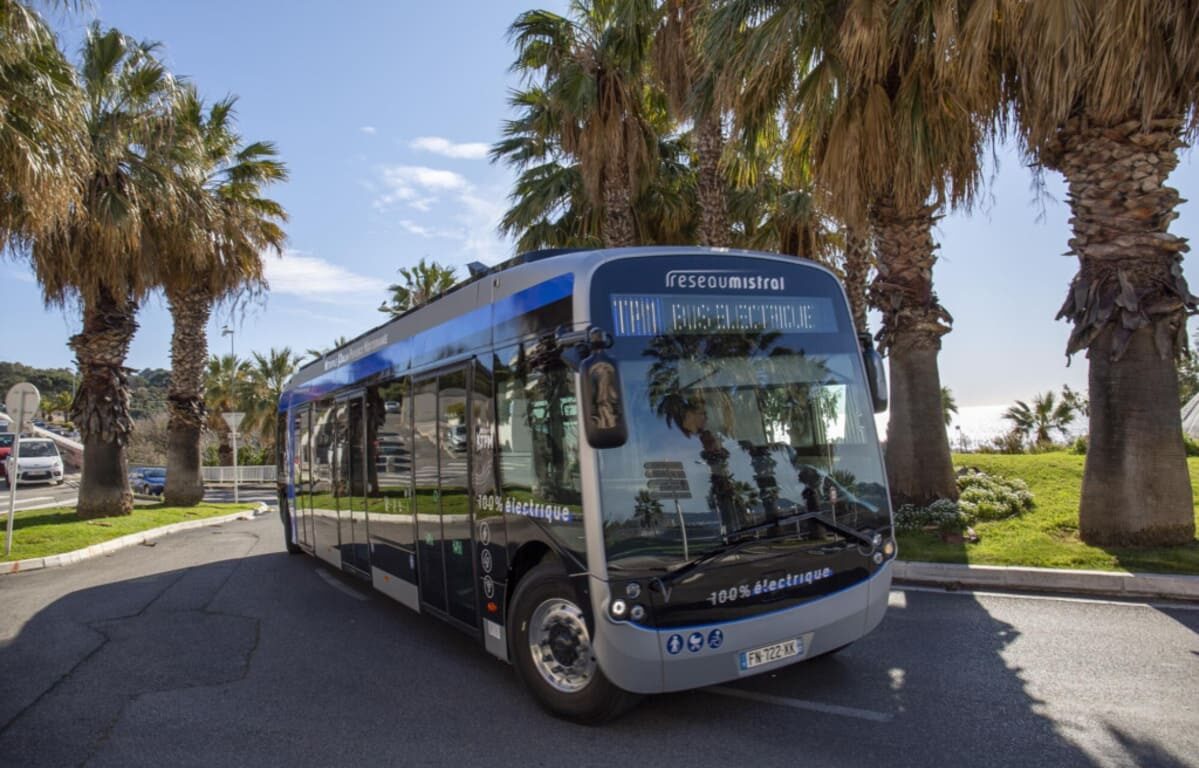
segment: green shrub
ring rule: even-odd
[[[927,507],[905,504],[895,512],[895,527],[900,530],[919,530],[934,526],[943,533],[960,533],[976,522],[998,520],[1020,515],[1034,507],[1034,497],[1023,480],[1006,478],[972,469],[966,469],[959,472],[957,479],[960,499],[956,502],[946,499],[937,500]]]
[[[927,507],[910,504],[902,505],[895,515],[896,528],[900,530],[921,530],[935,525],[939,531],[946,533],[961,533],[971,524],[962,513],[955,502],[947,499],[939,499]]]
[[[1089,438],[1085,434],[1075,439],[1070,445],[1069,451],[1073,454],[1078,455],[1086,455],[1088,446]]]
[[[1034,499],[1025,482],[1019,479],[1010,479],[970,469],[958,474],[959,499],[958,504],[964,515],[972,521],[983,520],[996,520],[1019,515],[1033,508]]]
[[[1184,435],[1183,440],[1187,457],[1194,457],[1199,456],[1199,441],[1193,439],[1188,436]]]

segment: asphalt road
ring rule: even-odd
[[[993,766],[1199,765],[1199,610],[1139,604],[907,590],[893,592],[890,611],[878,630],[841,654],[724,687],[649,698],[623,719],[598,729],[578,726],[545,716],[521,690],[513,672],[460,632],[409,610],[308,558],[284,554],[278,520],[272,515],[176,535],[70,567],[0,577],[0,764],[7,766],[266,765],[647,766]]]

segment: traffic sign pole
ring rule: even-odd
[[[35,413],[40,402],[40,394],[34,385],[25,382],[12,386],[6,396],[5,405],[9,414],[16,413],[16,430],[14,434],[13,448],[9,458],[6,475],[9,487],[9,500],[6,529],[5,546],[5,558],[7,559],[11,552],[15,512],[16,491],[20,449],[20,436],[27,417],[31,417]]]
[[[221,415],[231,431],[233,454],[234,484],[234,499],[235,503],[239,503],[239,496],[237,442],[237,436],[238,428],[245,414],[241,412],[226,412]]]

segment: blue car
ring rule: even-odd
[[[132,472],[130,479],[132,489],[134,493],[157,496],[162,494],[165,488],[166,470],[162,468],[145,468]]]

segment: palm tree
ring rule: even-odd
[[[132,427],[124,361],[137,324],[134,318],[138,304],[155,286],[162,255],[143,234],[149,214],[164,215],[179,203],[170,175],[147,150],[162,128],[175,82],[154,55],[154,44],[136,42],[115,29],[105,30],[93,24],[83,44],[80,71],[85,97],[85,140],[93,168],[82,189],[81,200],[68,224],[36,239],[32,248],[32,263],[48,304],[60,305],[77,298],[82,305],[83,327],[69,342],[75,352],[82,376],[71,414],[87,454],[82,473],[77,514],[82,518],[127,514],[132,510],[125,449]]]
[[[387,286],[392,295],[390,305],[385,301],[378,310],[396,316],[427,303],[454,286],[457,281],[456,268],[444,266],[435,261],[427,261],[423,256],[413,268],[401,267],[398,272],[404,282]]]
[[[897,500],[921,503],[957,496],[947,436],[941,422],[938,351],[952,320],[933,291],[932,276],[936,247],[930,231],[943,205],[969,205],[978,182],[983,130],[973,111],[973,92],[952,77],[956,37],[945,22],[956,18],[941,0],[863,4],[839,0],[731,0],[716,11],[707,41],[710,52],[729,51],[721,83],[723,98],[734,105],[741,130],[754,130],[780,113],[787,119],[793,150],[811,161],[815,181],[842,220],[852,224],[870,222],[877,259],[877,273],[870,290],[870,302],[883,314],[879,348],[889,354],[892,387],[887,462],[891,491]]]
[[[1197,307],[1181,272],[1186,240],[1168,231],[1181,198],[1165,181],[1178,162],[1178,150],[1199,133],[1199,7],[1187,0],[1143,0],[1133,3],[1074,0],[1068,3],[1030,3],[1006,0],[972,7],[963,24],[973,79],[990,84],[996,114],[1014,114],[1017,133],[1029,162],[1065,175],[1073,234],[1068,246],[1080,265],[1058,316],[1074,323],[1066,353],[1086,352],[1089,362],[1089,439],[1080,505],[1080,536],[1091,545],[1186,544],[1196,536],[1192,497],[1181,433],[1176,361],[1186,350],[1186,315]]]
[[[517,54],[513,68],[527,80],[540,78],[540,90],[544,94],[542,135],[559,137],[562,149],[578,162],[586,195],[594,209],[603,209],[602,238],[609,247],[633,245],[637,239],[632,205],[652,154],[655,139],[642,114],[646,67],[654,17],[652,0],[572,0],[570,19],[541,9],[522,13],[509,29]]]
[[[1013,428],[1027,440],[1031,438],[1032,444],[1036,447],[1041,448],[1052,444],[1052,432],[1057,431],[1062,437],[1066,436],[1069,424],[1073,422],[1076,408],[1067,400],[1057,400],[1052,390],[1044,394],[1035,396],[1031,407],[1023,401],[1019,400],[1005,412],[1003,418],[1012,422]]]
[[[263,142],[244,144],[234,125],[235,98],[227,97],[206,108],[194,87],[187,86],[179,90],[173,105],[173,130],[162,144],[181,188],[186,191],[188,203],[171,216],[157,219],[151,229],[163,252],[171,252],[176,258],[166,262],[162,277],[173,320],[171,385],[169,396],[167,483],[163,496],[170,505],[194,506],[203,498],[200,440],[204,424],[204,367],[208,357],[206,327],[214,303],[266,289],[262,254],[266,249],[281,253],[285,237],[280,225],[287,217],[280,204],[261,195],[265,185],[286,180],[287,172],[272,144]]]
[[[510,102],[523,111],[518,119],[505,123],[504,138],[491,148],[493,162],[502,161],[519,171],[510,197],[512,204],[501,220],[500,231],[516,238],[517,252],[553,247],[602,247],[603,210],[592,204],[585,191],[580,163],[562,149],[560,136],[544,126],[549,119],[542,113],[544,101],[541,90],[533,88],[515,93]],[[695,219],[695,175],[689,164],[690,149],[684,139],[670,135],[668,115],[653,104],[652,92],[647,91],[644,107],[650,125],[658,136],[652,168],[648,170],[633,207],[637,241],[645,244],[691,242],[694,238]]]
[[[959,413],[957,404],[953,394],[950,388],[946,386],[942,386],[941,391],[942,413],[944,425],[947,429],[952,423],[953,419]]]
[[[661,6],[662,20],[657,29],[653,45],[655,74],[663,86],[673,116],[679,121],[690,119],[695,146],[699,213],[698,241],[702,246],[728,247],[731,243],[726,194],[728,186],[720,170],[725,141],[722,130],[720,109],[715,103],[712,88],[711,66],[706,60],[700,36],[711,7],[711,0],[664,0]]]
[[[300,357],[301,362],[311,357],[312,361],[321,359],[332,350],[343,346],[348,343],[348,339],[343,335],[335,339],[330,347],[319,349],[310,348],[305,350],[305,355]]]
[[[274,453],[276,434],[276,420],[280,398],[287,382],[299,367],[300,356],[293,354],[289,347],[278,350],[272,347],[266,355],[254,352],[252,364],[248,372],[248,380],[250,396],[247,406],[246,431],[257,431],[261,444],[269,456]]]
[[[208,428],[217,434],[219,443],[218,450],[219,461],[222,466],[231,466],[233,462],[230,430],[222,415],[227,412],[245,412],[250,396],[250,364],[231,355],[212,356],[208,359],[204,386]]]
[[[79,203],[82,180],[90,169],[90,157],[84,142],[83,98],[73,70],[57,46],[55,38],[40,16],[25,4],[11,0],[0,0],[0,121],[0,250],[14,244],[24,254],[33,238],[64,223],[67,213]]]

